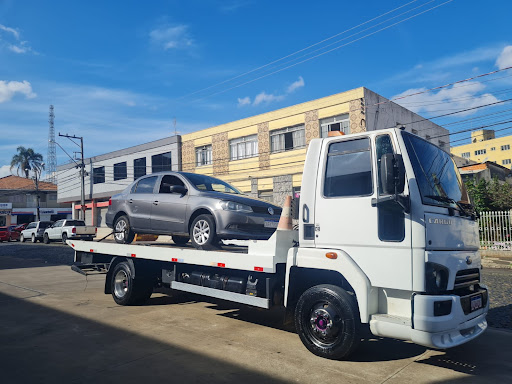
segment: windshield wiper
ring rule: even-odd
[[[462,204],[451,198],[446,196],[426,195],[425,197],[435,200],[443,202],[452,203],[456,205],[459,209],[460,212],[465,216],[471,216],[471,214],[465,210]]]

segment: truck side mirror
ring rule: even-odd
[[[380,165],[380,176],[382,183],[382,193],[384,194],[397,195],[403,193],[405,185],[405,170],[402,155],[389,153],[382,155]]]

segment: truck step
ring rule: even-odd
[[[385,314],[376,314],[371,316],[371,320],[377,321],[380,322],[396,324],[398,325],[411,326],[411,320],[410,318],[393,315]]]
[[[185,283],[174,281],[170,283],[172,289],[193,293],[216,298],[249,305],[262,308],[269,309],[270,307],[270,300],[265,298],[257,297],[221,290]]]
[[[110,263],[92,263],[90,264],[85,264],[73,265],[72,264],[71,269],[76,272],[86,276],[89,275],[105,274],[109,271]]]

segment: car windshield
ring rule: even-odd
[[[39,228],[45,228],[49,227],[52,223],[53,222],[41,222],[39,226],[41,227]]]
[[[458,208],[459,203],[469,204],[469,199],[457,168],[453,160],[449,154],[425,140],[406,132],[402,132],[404,141],[407,148],[421,194],[422,202],[429,205],[448,206]]]
[[[241,194],[237,189],[225,182],[219,179],[210,176],[188,173],[182,175],[184,175],[193,185],[197,189],[201,191],[210,191],[226,193],[235,194]]]

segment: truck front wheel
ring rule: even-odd
[[[325,284],[312,287],[303,293],[298,301],[295,312],[295,326],[301,340],[309,351],[321,357],[338,360],[348,357],[355,349],[360,341],[360,317],[355,297],[338,286]]]
[[[139,281],[135,280],[129,265],[125,262],[119,262],[114,268],[111,279],[111,291],[115,302],[120,305],[134,305],[141,304],[147,300],[151,296],[153,289],[153,285],[148,281],[144,279]]]

